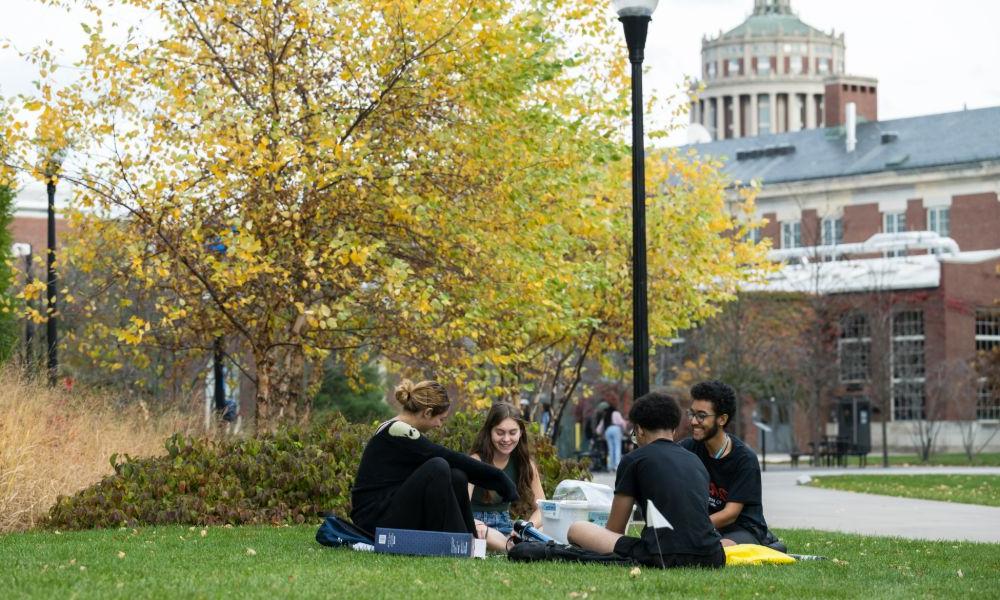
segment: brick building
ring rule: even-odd
[[[1000,107],[865,123],[693,145],[698,154],[723,160],[723,170],[737,182],[761,181],[755,215],[767,222],[753,234],[772,243],[771,258],[784,264],[760,289],[826,295],[842,306],[838,346],[839,380],[828,402],[870,396],[872,352],[889,352],[892,396],[888,433],[890,448],[901,449],[912,445],[913,422],[931,419],[946,420],[938,435],[938,446],[956,451],[960,443],[956,422],[973,420],[954,400],[948,407],[931,407],[936,399],[929,379],[946,364],[970,361],[978,351],[1000,346]],[[1000,423],[1000,394],[982,382],[975,388],[974,419],[984,441]],[[881,347],[875,338],[876,306],[891,295]],[[877,428],[872,428],[873,443],[882,444]]]

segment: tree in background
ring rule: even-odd
[[[12,253],[12,236],[10,232],[10,228],[13,217],[13,207],[14,195],[9,186],[0,185],[0,364],[9,360],[13,354],[18,340],[18,326],[17,305],[12,291],[14,282],[14,273]]]
[[[389,419],[396,412],[386,403],[383,379],[375,364],[367,364],[361,368],[360,377],[351,377],[341,365],[330,365],[324,369],[322,383],[313,402],[313,411],[316,416],[321,417],[325,412],[332,411],[339,412],[350,422],[367,423]]]
[[[203,359],[218,336],[226,336],[231,358],[254,383],[259,427],[305,414],[324,362],[332,356],[355,375],[371,356],[384,355],[401,369],[436,377],[479,400],[550,382],[570,398],[581,361],[626,349],[630,318],[628,161],[620,133],[628,118],[626,63],[617,47],[618,24],[599,0],[428,0],[352,0],[326,5],[307,0],[84,0],[95,16],[84,28],[91,34],[79,81],[55,94],[48,78],[57,61],[45,49],[33,54],[41,69],[40,98],[25,105],[59,115],[57,133],[77,144],[61,175],[80,189],[71,218],[77,240],[66,249],[66,265],[92,277],[92,292],[77,302],[86,354],[112,370],[150,365],[150,347]],[[761,258],[727,211],[718,165],[666,157],[647,166],[650,183],[650,324],[655,342],[712,314]],[[164,24],[162,37],[115,33],[101,5],[139,7]],[[26,151],[11,162],[27,171]]]

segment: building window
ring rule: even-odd
[[[908,310],[895,313],[892,322],[891,370],[892,380],[892,419],[897,420],[916,420],[924,418],[925,371],[924,366],[924,323],[922,310]]]
[[[728,75],[730,76],[741,75],[741,61],[736,58],[729,58],[728,61]]]
[[[760,94],[758,97],[758,116],[757,114],[758,132],[759,135],[767,134],[771,133],[771,115],[770,96],[766,94]]]
[[[706,64],[706,77],[711,80],[716,78],[717,74],[717,69],[715,61],[711,61]]]
[[[843,243],[843,219],[839,217],[834,218],[828,217],[823,219],[822,224],[822,241],[823,245],[837,245]]]
[[[817,72],[822,75],[827,75],[830,71],[830,58],[817,58]]]
[[[789,60],[790,74],[802,74],[802,57],[797,55],[792,55]]]
[[[927,214],[928,230],[938,233],[941,237],[948,237],[950,234],[950,209],[947,207],[935,207],[927,209]]]
[[[898,213],[886,213],[884,216],[884,233],[900,233],[906,231],[906,221],[904,212],[900,212]]]
[[[869,322],[867,316],[861,313],[853,313],[845,316],[841,321],[841,333],[838,343],[839,371],[841,383],[860,383],[868,380],[870,375],[870,352],[871,342]]]
[[[755,244],[761,243],[762,239],[762,233],[760,228],[753,228],[748,230],[746,238],[748,242]]]
[[[757,74],[766,76],[770,74],[771,70],[770,56],[758,56],[756,59],[756,64]]]
[[[797,248],[802,247],[801,236],[801,224],[798,220],[793,222],[781,222],[781,248]]]
[[[883,231],[886,233],[901,233],[906,231],[906,223],[905,212],[899,212],[897,213],[885,213],[884,218]],[[886,253],[886,257],[892,257],[905,256],[905,250],[894,250]]]
[[[1000,420],[1000,390],[991,386],[986,378],[982,378],[979,382],[977,393],[976,418],[979,420]]]
[[[975,336],[975,343],[976,351],[990,351],[1000,346],[1000,309],[987,309],[976,311]]]

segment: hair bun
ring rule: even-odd
[[[412,394],[414,386],[413,382],[408,379],[404,379],[395,387],[394,394],[395,401],[405,408],[410,408],[412,404]]]

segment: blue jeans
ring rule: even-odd
[[[609,425],[605,431],[604,436],[608,445],[608,468],[613,471],[617,469],[621,456],[622,439],[623,435],[622,428],[618,425]]]
[[[509,535],[513,530],[513,524],[509,511],[491,511],[489,512],[473,512],[474,519],[482,522],[489,527],[495,529],[505,535]]]

